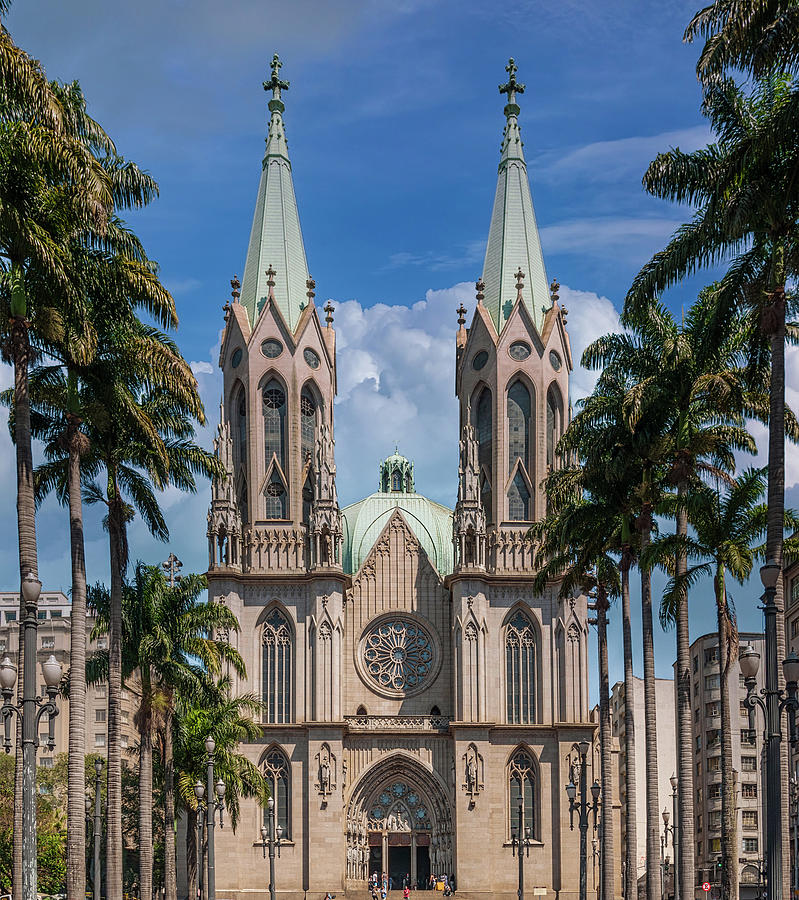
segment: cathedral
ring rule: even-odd
[[[585,595],[559,599],[556,582],[535,593],[532,544],[525,538],[530,523],[546,514],[541,480],[557,462],[555,448],[569,415],[569,375],[572,365],[565,311],[545,272],[518,122],[521,85],[512,59],[503,85],[505,126],[484,265],[469,326],[463,305],[457,312],[455,388],[460,410],[460,433],[440,437],[460,444],[458,492],[453,511],[424,497],[411,461],[396,452],[375,465],[375,493],[342,509],[337,498],[335,449],[336,341],[333,304],[318,309],[306,258],[284,125],[286,82],[276,55],[268,82],[270,120],[243,280],[233,279],[219,361],[224,377],[222,417],[214,447],[228,474],[214,483],[208,519],[209,598],[232,608],[242,628],[229,636],[246,661],[247,679],[233,679],[235,692],[251,692],[263,699],[263,737],[240,748],[268,777],[282,839],[275,881],[280,897],[323,896],[324,891],[362,897],[370,874],[388,872],[395,884],[427,885],[431,874],[446,874],[463,896],[517,896],[519,819],[528,838],[524,861],[527,896],[579,897],[579,830],[571,829],[567,793],[577,743],[597,741],[588,701],[588,609]],[[267,810],[243,799],[237,831],[216,829],[217,897],[268,897],[261,833]],[[588,892],[596,891],[597,876],[588,871]]]

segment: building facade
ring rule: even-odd
[[[736,780],[736,807],[739,847],[739,895],[742,900],[760,898],[762,861],[765,854],[762,778],[763,750],[762,729],[759,724],[752,733],[749,729],[749,713],[744,704],[747,691],[737,662],[730,667],[726,685],[721,684],[717,633],[711,633],[696,639],[691,646],[693,727],[694,735],[695,784],[696,898],[705,897],[700,885],[706,881],[717,887],[720,881],[721,833],[721,767],[720,694],[722,687],[728,691],[731,711],[733,764]],[[740,647],[749,643],[764,658],[765,642],[763,633],[739,633]],[[763,687],[763,666],[758,672],[757,691]]]
[[[622,859],[624,855],[627,840],[626,793],[632,771],[636,788],[636,838],[637,882],[643,889],[646,872],[646,782],[644,692],[643,679],[634,677],[632,705],[635,742],[635,760],[628,761],[625,747],[627,699],[624,682],[618,682],[613,686],[611,694],[611,711],[612,733],[619,746],[619,801],[621,805],[621,821]],[[676,771],[676,758],[675,689],[673,679],[658,678],[655,683],[658,741],[658,786],[659,808],[673,814],[672,787],[669,781]],[[664,897],[673,894],[673,879],[668,877],[664,879]],[[663,861],[668,857],[673,867],[674,848],[666,848],[664,839]],[[661,821],[661,833],[665,835]]]
[[[41,678],[41,665],[52,653],[61,664],[66,673],[70,664],[71,618],[71,602],[64,593],[43,590],[38,601],[37,670]],[[106,755],[107,737],[107,684],[100,684],[87,686],[86,701],[86,753]],[[0,597],[0,657],[8,655],[16,665],[20,628],[20,592],[1,592]],[[38,766],[51,767],[58,753],[68,753],[69,713],[69,702],[67,698],[58,698],[59,715],[55,718],[55,748],[52,752],[47,748],[48,730],[47,720],[43,721],[37,760]],[[133,719],[137,701],[131,688],[127,686],[122,693],[122,731],[121,738],[123,751],[136,745],[136,736]],[[93,641],[90,636],[95,623],[94,617],[86,615],[87,653],[104,648],[105,638]],[[42,679],[39,686],[39,696],[46,696],[46,687]],[[12,733],[17,724],[15,716],[12,720]]]
[[[439,438],[460,442],[459,488],[453,511],[420,494],[411,462],[396,452],[375,468],[377,492],[342,509],[337,501],[333,405],[336,392],[336,339],[330,302],[321,318],[306,260],[283,123],[285,82],[276,56],[267,88],[271,115],[243,280],[234,280],[219,357],[224,380],[222,417],[215,446],[229,476],[214,483],[208,519],[210,600],[230,606],[242,627],[228,636],[245,659],[248,676],[234,690],[256,692],[264,700],[263,738],[242,748],[268,775],[284,840],[276,880],[283,896],[362,890],[372,871],[421,884],[432,874],[449,874],[466,895],[516,896],[518,864],[511,844],[520,804],[531,837],[525,884],[535,896],[578,897],[578,829],[570,830],[566,791],[575,742],[593,740],[596,729],[588,710],[588,622],[585,596],[559,599],[557,583],[533,591],[533,547],[525,536],[531,522],[546,512],[540,481],[556,461],[554,448],[567,420],[571,360],[565,313],[546,277],[521,143],[516,68],[510,61],[502,149],[485,261],[469,329],[463,306],[457,312],[455,388],[460,408],[460,433]],[[217,831],[217,894],[225,897],[266,896],[267,882],[260,841],[265,810],[244,800],[237,833]]]

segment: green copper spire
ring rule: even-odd
[[[503,135],[497,185],[482,278],[484,284],[484,303],[499,333],[514,306],[518,293],[516,272],[520,268],[526,277],[521,295],[538,328],[542,326],[544,312],[551,304],[548,285],[533,206],[518,119],[520,111],[516,96],[524,93],[526,87],[516,80],[517,65],[512,57],[505,68],[509,76],[506,84],[499,86],[499,93],[508,95],[504,110],[506,123]]]
[[[294,189],[283,120],[285,106],[281,93],[289,89],[289,82],[280,79],[279,73],[282,64],[276,52],[271,64],[271,78],[263,83],[264,90],[273,93],[268,105],[271,114],[261,175],[242,285],[241,299],[253,326],[269,293],[267,268],[274,267],[274,299],[291,329],[296,326],[303,306],[307,303],[306,291],[309,275]]]

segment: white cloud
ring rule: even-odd
[[[208,361],[191,361],[190,366],[191,370],[196,377],[201,374],[213,374],[214,370],[214,366]]]
[[[662,246],[681,223],[677,220],[653,217],[593,217],[562,222],[541,228],[540,233],[545,255],[562,254],[590,255],[597,257],[612,257],[617,263],[621,261],[636,269]]]

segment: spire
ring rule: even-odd
[[[516,80],[517,67],[512,57],[506,67],[508,82],[499,86],[500,93],[508,95],[504,111],[506,122],[503,137],[497,184],[482,279],[485,284],[483,301],[499,332],[507,319],[519,294],[540,330],[543,320],[543,311],[551,306],[548,285],[533,206],[518,120],[520,109],[516,97],[524,92],[525,86]],[[515,273],[520,269],[527,274],[527,284],[519,292]]]
[[[274,298],[289,326],[293,329],[306,302],[307,281],[309,276],[293,183],[283,120],[284,104],[281,93],[289,89],[289,83],[278,76],[282,65],[276,53],[272,59],[271,78],[263,83],[264,89],[273,95],[267,104],[271,115],[241,292],[241,303],[246,307],[252,326],[269,294],[267,267],[275,269],[271,277],[274,282]]]

